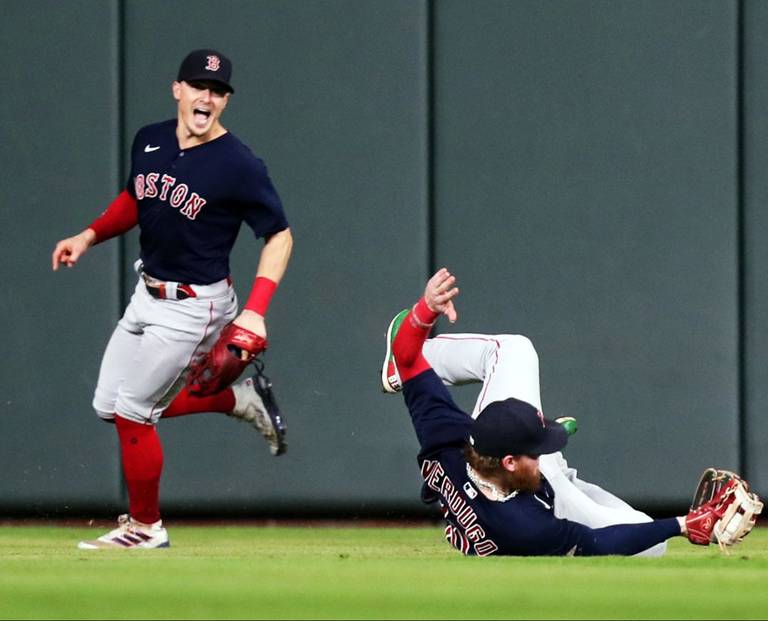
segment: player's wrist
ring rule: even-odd
[[[238,316],[234,319],[233,324],[260,336],[266,337],[266,323],[263,316],[251,310],[243,309]]]
[[[89,247],[95,245],[97,238],[97,233],[93,228],[89,227],[82,231],[79,235],[82,241]]]
[[[412,315],[418,324],[419,324],[423,327],[431,327],[435,322],[440,313],[431,309],[424,297],[423,296],[414,306],[412,310]]]
[[[263,276],[257,276],[254,281],[249,297],[244,306],[244,310],[252,311],[265,318],[265,316],[273,295],[277,287],[277,282]]]

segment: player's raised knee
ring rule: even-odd
[[[496,336],[500,349],[513,355],[520,358],[524,357],[532,360],[538,363],[538,355],[532,341],[527,337],[523,335],[518,335],[505,334]]]

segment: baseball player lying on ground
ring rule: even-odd
[[[471,415],[473,419],[490,403],[513,398],[531,404],[539,411],[543,411],[541,404],[538,355],[531,341],[523,335],[445,334],[426,340],[421,353],[445,385],[451,386],[478,383],[483,384]],[[598,486],[579,479],[576,470],[570,467],[559,451],[539,457],[539,469],[552,487],[555,495],[554,515],[595,528],[616,524],[650,522],[651,517],[635,509],[619,498]],[[389,356],[382,370],[382,385],[385,392],[394,393],[402,391],[401,381]],[[666,541],[640,553],[645,556],[661,556],[666,550]]]
[[[390,322],[382,380],[387,392],[402,390],[421,448],[418,458],[426,488],[440,500],[447,524],[446,537],[453,546],[467,555],[662,555],[667,538],[685,534],[692,543],[707,545],[714,540],[727,549],[748,535],[763,504],[734,473],[708,468],[697,490],[691,511],[686,516],[654,520],[598,487],[579,480],[558,452],[567,444],[568,434],[563,425],[543,417],[540,404],[537,357],[530,342],[523,337],[498,338],[469,335],[442,336],[425,343],[426,337],[441,313],[454,322],[457,315],[452,301],[459,293],[454,276],[442,268],[427,283],[424,295],[412,309],[402,311]],[[444,384],[454,384],[469,381],[485,382],[472,417],[457,408]]]

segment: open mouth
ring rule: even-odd
[[[201,124],[205,124],[208,120],[211,115],[211,111],[201,108],[194,108],[193,111],[194,118],[196,123]]]

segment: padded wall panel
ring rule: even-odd
[[[117,314],[117,257],[115,244],[92,249],[74,269],[51,272],[51,253],[57,240],[78,233],[103,210],[116,193],[117,118],[116,2],[3,2],[0,39],[7,88],[0,102],[0,130],[2,182],[0,186],[0,217],[3,245],[3,292],[0,296],[0,312],[3,318],[0,421],[0,505],[27,512],[42,507],[53,512],[80,506],[113,503],[118,499],[118,460],[113,428],[96,422],[90,405],[102,350]]]
[[[685,503],[702,469],[714,462],[727,468],[738,465],[736,125],[736,4],[715,1],[569,2],[465,2],[450,0],[436,3],[436,218],[437,262],[451,267],[462,281],[459,331],[521,332],[533,338],[541,358],[543,401],[546,415],[576,415],[582,427],[565,454],[587,480],[598,482],[632,500],[648,504]]]
[[[768,198],[768,119],[765,114],[768,109],[768,70],[764,64],[768,48],[764,35],[768,22],[768,4],[750,1],[745,3],[744,24],[744,172],[744,251],[744,290],[745,403],[744,433],[746,452],[746,474],[755,488],[765,496],[768,492],[768,457],[766,453],[766,439],[768,435],[768,421],[765,414],[768,409],[768,368],[765,361],[768,354],[768,289],[765,276],[768,271],[768,247],[765,242],[768,231],[768,214],[765,209]]]

